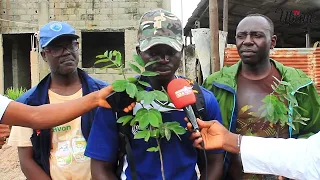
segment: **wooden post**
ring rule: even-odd
[[[0,34],[0,94],[4,95],[3,94],[5,93],[4,82],[4,54],[3,49],[4,51],[3,46],[3,36],[4,35]]]
[[[40,0],[38,4],[39,10],[39,17],[38,22],[39,28],[48,23],[49,21],[49,1],[45,0]],[[44,61],[39,52],[38,56],[39,68],[39,81],[46,76],[50,72],[48,64]]]
[[[307,28],[306,41],[306,48],[310,48],[310,27]]]
[[[228,0],[224,0],[223,5],[223,31],[228,32]]]
[[[218,12],[218,5],[217,0],[209,0],[209,14],[211,38],[211,73],[214,72],[219,71],[220,69],[219,49],[219,31]]]

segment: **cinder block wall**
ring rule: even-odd
[[[125,61],[132,60],[132,56],[135,51],[135,47],[138,21],[143,13],[151,9],[159,7],[170,10],[170,0],[49,0],[51,1],[43,0],[0,0],[0,18],[12,21],[17,21],[23,23],[17,23],[2,21],[0,21],[0,30],[1,34],[31,33],[38,31],[38,27],[44,24],[45,22],[55,20],[68,22],[76,28],[77,33],[80,37],[80,45],[81,43],[81,32],[93,32],[97,31],[108,32],[119,31],[124,32]],[[95,77],[109,82],[121,78],[116,71],[109,69],[101,71],[100,69],[90,68],[84,68],[89,74]],[[81,59],[78,67],[82,67]],[[81,45],[80,47],[80,55],[81,53]],[[128,74],[132,74],[132,72],[128,72]]]

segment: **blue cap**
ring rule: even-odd
[[[77,39],[79,38],[79,36],[75,34],[75,31],[73,27],[69,24],[65,22],[53,21],[51,22],[46,24],[40,28],[39,36],[40,46],[42,48],[46,47],[50,42],[59,37],[64,36],[68,36],[73,37]]]

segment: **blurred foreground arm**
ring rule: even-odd
[[[295,139],[267,138],[243,136],[243,137],[237,135],[230,132],[217,121],[213,121],[207,122],[198,120],[199,126],[202,134],[194,132],[191,136],[191,140],[193,140],[195,147],[201,148],[200,143],[204,141],[206,149],[220,149],[220,148],[233,153],[240,153],[244,171],[245,173],[264,174],[272,174],[284,176],[293,179],[320,179],[320,132],[307,139]],[[188,123],[189,130],[191,130],[191,124]]]
[[[94,108],[99,106],[107,108],[111,108],[107,102],[106,97],[113,92],[112,86],[108,86],[98,91],[93,92],[81,98],[71,101],[65,103],[53,104],[49,104],[38,106],[30,106],[20,103],[12,101],[7,105],[8,101],[5,97],[1,97],[0,112],[5,112],[1,118],[2,113],[0,113],[1,123],[11,125],[30,127],[34,129],[41,129],[53,127],[62,124],[66,123],[78,117]],[[133,109],[134,103],[125,108],[125,112]]]

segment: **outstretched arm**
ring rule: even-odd
[[[230,132],[226,129],[217,121],[211,121],[207,122],[198,120],[199,126],[201,130],[201,133],[197,132],[192,132],[191,139],[194,143],[195,147],[201,148],[200,144],[203,140],[205,144],[205,149],[223,149],[229,152],[236,153],[240,153],[244,171],[245,173],[264,174],[272,174],[279,175],[294,179],[320,179],[320,132],[306,139],[292,139],[268,138],[244,136],[242,137],[236,134]],[[192,131],[190,122],[187,127]]]
[[[101,106],[107,108],[111,108],[105,99],[107,96],[113,92],[112,86],[108,86],[98,91],[93,92],[81,98],[71,101],[63,103],[55,104],[49,104],[38,106],[30,106],[20,103],[12,101],[10,102],[3,115],[0,123],[11,125],[15,125],[19,126],[30,127],[34,129],[41,129],[53,127],[62,124],[66,123],[78,117],[96,107]],[[134,103],[126,107],[126,111],[132,110]],[[43,120],[46,119],[46,121]]]

